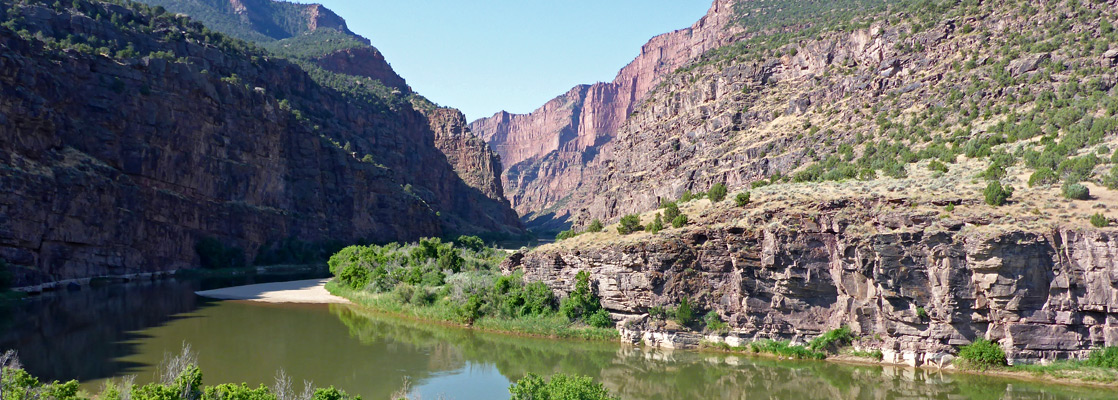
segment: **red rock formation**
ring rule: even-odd
[[[581,179],[584,165],[595,156],[597,147],[609,141],[625,122],[634,108],[663,77],[710,49],[723,45],[731,39],[735,30],[732,26],[733,0],[716,0],[706,15],[691,27],[655,37],[642,47],[640,55],[620,71],[612,82],[578,86],[527,115],[510,114],[505,112],[473,122],[469,127],[496,149],[506,169],[503,176],[507,192],[516,210],[522,214],[540,211],[569,195]]]

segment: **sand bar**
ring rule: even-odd
[[[350,303],[347,299],[330,294],[325,288],[325,284],[330,279],[318,279],[258,284],[232,287],[196,292],[199,296],[224,300],[242,300],[273,303],[315,303],[319,304],[336,303]]]

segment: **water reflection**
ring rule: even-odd
[[[176,351],[187,341],[197,351],[206,382],[245,382],[251,385],[270,384],[279,368],[298,381],[309,380],[320,386],[336,386],[369,399],[384,399],[400,389],[406,377],[421,398],[508,399],[507,384],[531,372],[546,375],[559,372],[593,376],[625,399],[733,399],[756,398],[808,399],[891,399],[914,398],[951,399],[1110,399],[1118,397],[1114,391],[1078,388],[900,368],[843,365],[821,362],[789,362],[730,355],[649,350],[606,343],[540,339],[485,333],[380,315],[358,307],[342,305],[273,305],[243,302],[206,302],[193,295],[194,290],[213,287],[214,283],[188,282],[149,283],[48,296],[15,307],[14,324],[0,335],[0,345],[18,348],[25,363],[35,373],[55,379],[81,379],[87,389],[96,389],[105,378],[134,374],[138,383],[150,382],[163,353]]]
[[[529,372],[544,374],[558,372],[582,374],[595,377],[624,399],[736,399],[759,398],[800,399],[898,399],[915,398],[950,399],[1114,399],[1116,392],[1004,380],[996,378],[894,367],[856,366],[822,362],[792,362],[740,356],[679,351],[662,351],[597,343],[538,339],[480,333],[391,318],[346,306],[337,306],[330,309],[349,329],[349,333],[364,343],[391,343],[399,349],[438,355],[429,359],[432,368],[455,369],[465,365],[492,365],[504,378],[515,380]],[[420,385],[419,390],[425,398],[440,392],[423,392],[426,386]]]
[[[0,304],[0,349],[15,349],[29,372],[48,379],[91,381],[116,376],[144,367],[126,357],[140,352],[137,345],[147,338],[144,329],[171,323],[177,318],[185,318],[188,313],[214,304],[195,295],[194,291],[235,285],[319,277],[329,272],[319,270],[277,274],[255,274],[203,279],[170,279],[110,285],[73,291],[56,292]]]

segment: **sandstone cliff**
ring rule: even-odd
[[[246,50],[235,42],[201,33],[201,26],[178,17],[149,15],[138,6],[123,7],[107,3],[83,2],[82,8],[4,3],[2,18],[19,23],[20,33],[0,27],[0,166],[0,256],[15,267],[17,285],[51,280],[187,268],[197,265],[196,242],[209,236],[244,249],[249,262],[264,243],[289,238],[311,241],[395,241],[454,232],[521,232],[514,211],[464,182],[435,143],[448,135],[432,131],[432,119],[412,107],[409,100],[323,86],[295,64]],[[126,43],[131,51],[100,53],[62,38],[77,33],[87,42]],[[137,26],[151,26],[167,36],[149,35]],[[482,163],[457,155],[456,164]],[[481,160],[493,159],[480,148]],[[115,15],[113,21],[97,16]]]
[[[621,70],[612,82],[578,86],[527,115],[515,115],[504,112],[472,122],[470,128],[487,141],[498,152],[505,167],[503,178],[507,193],[515,209],[522,214],[540,214],[570,194],[582,180],[586,164],[596,156],[598,147],[611,140],[646,95],[665,76],[706,51],[726,44],[736,30],[730,24],[733,14],[733,0],[719,0],[714,2],[707,15],[691,27],[655,37],[643,46],[635,60]]]
[[[706,225],[626,239],[611,239],[607,232],[511,257],[501,267],[507,272],[522,270],[527,280],[547,282],[561,294],[573,290],[575,273],[588,270],[605,307],[614,315],[626,340],[668,347],[694,347],[704,340],[740,345],[756,339],[806,340],[846,324],[864,339],[861,345],[882,350],[888,363],[947,365],[956,347],[980,338],[1000,340],[1012,361],[1035,361],[1084,357],[1089,349],[1118,345],[1118,232],[1073,225],[1023,229],[1008,217],[991,220],[976,215],[939,217],[931,206],[884,199],[873,201],[846,199],[812,202],[804,198],[799,207],[777,213],[762,204],[741,209],[723,208],[702,214]],[[731,325],[729,334],[684,332],[648,317],[649,308],[676,306],[687,296],[700,314],[713,310]]]

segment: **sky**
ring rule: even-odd
[[[528,113],[578,84],[611,81],[619,70],[637,56],[641,46],[654,36],[690,26],[705,14],[712,0],[578,0],[556,1],[526,0],[315,0],[343,17],[352,31],[368,38],[385,56],[396,72],[402,76],[415,91],[438,104],[461,109],[470,121],[500,112]]]

